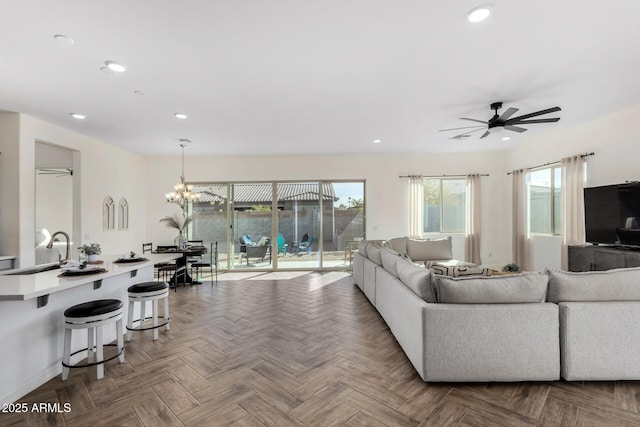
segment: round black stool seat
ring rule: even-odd
[[[105,299],[99,300],[91,301],[75,305],[69,308],[64,311],[64,316],[72,318],[80,318],[100,315],[115,311],[123,307],[122,301],[115,299]]]
[[[132,285],[128,288],[128,292],[133,293],[144,293],[149,292],[158,291],[169,288],[169,284],[165,282],[159,282],[151,281],[149,282],[144,282]]]

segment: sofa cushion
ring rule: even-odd
[[[399,253],[406,253],[407,251],[407,237],[397,237],[399,238],[394,238],[387,241],[393,250]]]
[[[367,247],[368,243],[366,240],[362,240],[359,244],[358,252],[363,256],[368,258]]]
[[[367,245],[366,252],[370,260],[378,265],[382,265],[382,256],[381,258],[382,243],[378,241],[369,241]]]
[[[404,259],[399,259],[396,265],[399,279],[410,289],[424,300],[424,301],[432,303],[436,302],[435,294],[434,294],[432,286],[432,275],[429,269],[416,265],[411,262]]]
[[[470,266],[448,266],[435,262],[429,267],[434,274],[447,276],[450,277],[478,276],[491,276],[492,271],[491,268],[485,268]]]
[[[438,275],[434,276],[437,301],[441,303],[470,304],[527,303],[544,302],[546,295],[549,277],[544,273],[536,272],[524,272],[526,273],[486,277],[482,276],[453,278]]]
[[[581,272],[552,271],[549,283],[549,302],[583,302],[606,301],[640,301],[640,267],[635,268],[626,268],[603,271]]]
[[[400,254],[393,250],[385,247],[381,249],[381,254],[382,264],[385,270],[386,270],[394,276],[398,278],[398,273],[396,267],[397,262],[401,259]]]
[[[415,261],[438,260],[444,260],[453,258],[451,236],[443,239],[423,240],[407,239],[407,252],[411,259]]]

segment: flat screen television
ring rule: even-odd
[[[586,242],[601,244],[640,246],[640,183],[634,182],[630,183],[584,188]]]

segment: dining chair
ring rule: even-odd
[[[169,262],[159,262],[154,264],[154,278],[160,279],[160,273],[159,269],[164,266],[172,263]],[[147,242],[149,243],[143,243],[142,246],[142,254],[152,253],[153,251],[153,246],[152,242]]]
[[[218,259],[217,246],[217,242],[215,242],[215,249],[214,247],[214,243],[212,242],[209,249],[209,259],[207,260],[202,259],[202,260],[195,262],[191,264],[191,276],[197,279],[203,268],[209,268],[212,275],[213,276],[215,271],[215,280],[217,284],[217,267]],[[194,268],[195,270],[195,277],[194,274]],[[213,277],[212,278],[213,283]]]
[[[170,262],[161,262],[153,265],[155,266],[158,265],[158,279],[162,274],[162,280],[166,282],[168,277],[175,272],[177,267],[175,262],[168,261]],[[177,245],[158,245],[156,248],[156,252],[159,253],[165,252],[173,250],[177,250]]]
[[[190,247],[203,247],[204,245],[204,241],[202,240],[188,240],[188,243]],[[202,260],[202,255],[192,255],[194,256],[190,256],[187,260],[187,263],[193,263]]]

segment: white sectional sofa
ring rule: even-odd
[[[419,263],[414,263],[389,248],[380,248],[380,254],[371,255],[367,249],[354,253],[354,281],[381,315],[423,381],[469,382],[514,381],[588,380],[640,380],[640,267],[599,272],[577,273],[558,271],[482,277],[449,278],[435,275]]]
[[[470,295],[456,286],[462,279],[442,280],[441,289],[444,303],[436,303],[431,271],[393,254],[388,248],[381,251],[396,257],[395,274],[389,260],[386,265],[380,265],[360,253],[354,255],[354,280],[379,312],[423,381],[467,382],[472,381],[493,381],[558,380],[560,371],[558,305],[541,302],[545,300],[548,277],[544,273],[481,278],[463,279],[468,286],[474,280],[486,285],[480,294]],[[497,298],[503,289],[516,288],[522,283],[524,288],[521,293],[509,292],[501,299]],[[479,287],[465,286],[470,289]]]
[[[565,380],[640,380],[640,268],[626,268],[604,271],[596,271],[584,273],[564,272],[552,272],[549,285],[549,300],[559,304],[560,313],[561,375]]]

